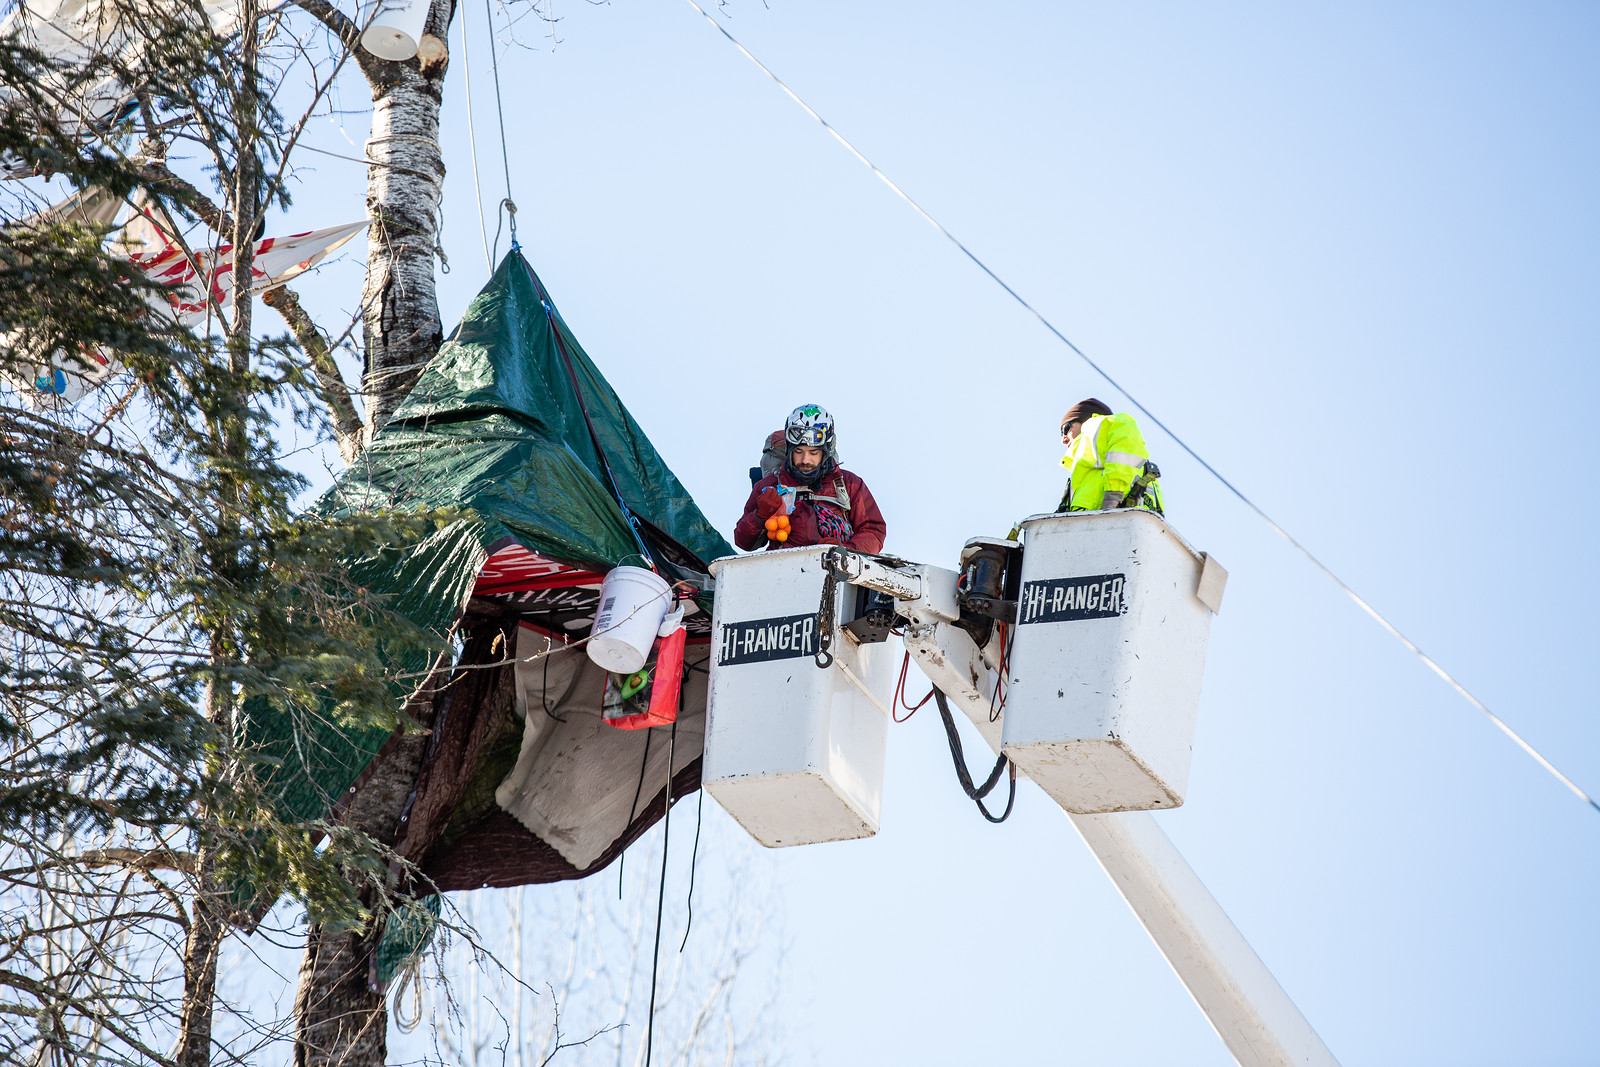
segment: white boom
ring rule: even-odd
[[[1339,1067],[1336,1059],[1149,812],[1123,812],[1067,815],[1241,1067]],[[999,679],[997,640],[979,649],[966,631],[952,624],[959,616],[956,572],[920,564],[895,568],[836,548],[823,563],[839,578],[896,597],[896,611],[905,618],[904,641],[913,661],[970,719],[996,754],[1003,746],[993,695]]]
[[[1241,1067],[1338,1067],[1337,1060],[1149,812],[1122,812],[1107,814],[1068,814],[1071,821]]]

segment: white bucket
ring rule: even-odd
[[[393,61],[404,61],[416,56],[425,24],[432,5],[432,0],[375,0],[366,8],[371,20],[362,33],[361,43],[368,51],[382,59]]]
[[[632,673],[644,667],[661,623],[673,606],[669,584],[650,570],[631,566],[617,566],[607,574],[600,592],[600,609],[594,621],[591,637],[586,647],[591,660],[609,672],[624,674]]]

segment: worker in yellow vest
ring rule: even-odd
[[[1069,481],[1056,512],[1108,510],[1135,506],[1163,513],[1159,482],[1160,470],[1150,461],[1145,442],[1134,418],[1129,413],[1113,413],[1105,403],[1091,397],[1071,407],[1062,418],[1060,429],[1062,442],[1069,448],[1061,463],[1069,472]]]

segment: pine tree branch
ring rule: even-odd
[[[193,873],[195,858],[191,852],[169,849],[104,848],[66,856],[55,857],[41,863],[0,871],[0,879],[14,880],[21,875],[44,872],[52,869],[74,867],[123,866],[143,871],[174,870]]]
[[[338,447],[346,463],[353,462],[361,447],[363,424],[355,409],[348,390],[321,334],[309,316],[300,305],[297,294],[286,286],[279,286],[260,294],[263,302],[278,312],[289,326],[300,346],[308,358],[331,414]]]
[[[173,173],[163,160],[153,160],[142,165],[141,176],[153,186],[170,196],[178,204],[192,211],[210,228],[220,234],[231,234],[234,228],[234,221],[231,215],[186,180]]]

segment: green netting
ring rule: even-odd
[[[378,982],[386,985],[406,966],[424,951],[435,933],[442,910],[442,901],[439,895],[431,894],[415,901],[413,905],[395,914],[385,928],[383,937],[375,950],[375,969]]]

